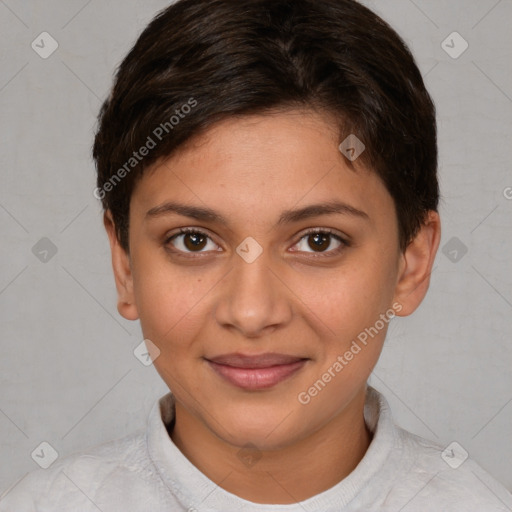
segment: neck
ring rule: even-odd
[[[254,451],[227,443],[216,435],[203,423],[176,402],[176,421],[171,436],[174,443],[190,461],[195,466],[212,481],[227,491],[249,501],[265,504],[290,504],[305,500],[332,487],[351,473],[363,457],[372,439],[372,435],[365,424],[363,413],[365,392],[363,388],[350,405],[321,428],[307,437],[284,448],[270,451]]]

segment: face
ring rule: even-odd
[[[240,447],[249,442],[271,450],[301,440],[347,410],[362,392],[381,351],[387,327],[394,313],[407,313],[419,303],[411,275],[418,281],[431,262],[420,249],[409,256],[399,250],[398,227],[393,200],[376,174],[356,165],[353,170],[339,150],[337,133],[326,119],[315,113],[296,111],[222,121],[182,152],[160,162],[141,179],[133,193],[130,206],[129,258],[111,237],[120,302],[119,311],[127,318],[140,318],[143,334],[161,351],[153,365],[175,395],[181,412],[225,441]],[[424,262],[419,272],[414,263]]]

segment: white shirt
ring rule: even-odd
[[[512,495],[499,483],[470,458],[463,460],[457,447],[442,452],[445,448],[410,433],[394,425],[387,400],[369,385],[363,415],[374,436],[365,455],[353,472],[333,487],[302,502],[288,505],[257,504],[243,499],[222,489],[203,474],[184,456],[173,442],[166,429],[174,417],[174,397],[170,392],[156,401],[149,415],[147,427],[130,435],[57,460],[47,469],[35,469],[0,495],[0,512],[160,512],[180,511],[195,512],[331,512],[338,511],[413,512],[417,511],[440,512],[492,512],[512,510]]]

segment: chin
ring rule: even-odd
[[[297,418],[295,414],[290,414],[281,407],[260,407],[242,411],[236,407],[230,410],[222,409],[222,429],[218,429],[218,424],[209,424],[214,428],[216,435],[228,443],[242,448],[250,444],[262,450],[274,450],[282,448],[296,441],[300,436],[296,426],[304,427],[304,420]]]

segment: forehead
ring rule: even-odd
[[[367,211],[370,216],[393,207],[392,199],[377,175],[355,162],[351,165],[339,149],[339,134],[334,124],[320,114],[307,111],[289,111],[275,114],[230,118],[219,123],[170,158],[159,161],[139,182],[132,197],[135,208],[148,212],[170,201],[180,201],[214,210],[227,219],[247,219],[278,222],[283,216],[283,210],[325,202],[342,202],[356,210]]]

